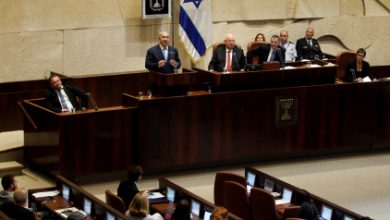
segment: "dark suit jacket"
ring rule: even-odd
[[[82,107],[86,108],[88,104],[88,99],[89,97],[87,93],[79,88],[73,85],[68,83],[69,84],[63,84],[63,88],[74,108],[79,109],[83,108]],[[55,90],[51,88],[49,88],[46,92],[46,100],[47,108],[48,108],[53,111],[57,112],[61,112],[62,110],[61,104],[57,94]],[[81,104],[77,103],[77,98],[78,96],[81,100]]]
[[[367,76],[369,76],[371,79],[371,74],[370,67],[369,63],[363,60],[362,71],[357,71],[356,68],[356,60],[352,62],[351,62],[346,65],[345,74],[345,81],[351,82],[355,80],[354,79],[353,73],[354,73],[356,78],[355,79],[360,77],[363,78]]]
[[[225,45],[217,47],[213,52],[213,55],[208,67],[208,70],[212,70],[216,71],[223,72],[226,64],[226,49]],[[246,62],[243,50],[241,48],[235,47],[232,52],[233,52],[231,61],[232,71],[240,71],[241,69],[245,69]]]
[[[117,191],[117,195],[122,198],[123,201],[125,205],[126,210],[134,197],[139,191],[135,182],[131,180],[127,179],[124,180],[122,180],[119,185]]]
[[[296,45],[297,57],[298,55],[297,60],[307,59],[310,60],[321,59],[323,58],[323,54],[321,50],[320,46],[317,40],[316,39],[312,39],[312,45],[311,47],[305,37],[300,39],[298,39]]]
[[[158,62],[165,59],[162,51],[159,44],[148,49],[145,60],[145,68],[154,71],[166,74],[170,73],[174,73],[174,68],[169,62],[169,60],[174,59],[177,63],[176,69],[177,68],[181,67],[181,63],[177,49],[170,46],[168,46],[168,60],[164,66],[159,68],[158,66]]]
[[[263,44],[263,45],[247,53],[248,63],[251,62],[253,57],[258,56],[259,58],[259,63],[267,62],[268,57],[271,49],[271,45],[269,44]],[[277,61],[281,63],[284,63],[285,61],[285,53],[286,51],[284,47],[278,46],[279,50],[280,48],[281,56],[282,56],[281,58],[278,52],[276,52],[274,59],[270,61]]]
[[[35,217],[34,213],[24,207],[18,205],[12,202],[6,202],[0,207],[1,211],[2,211],[6,214],[11,218],[17,220],[34,220],[35,218]]]

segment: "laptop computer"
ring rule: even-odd
[[[272,191],[273,193],[274,186],[274,182],[268,179],[265,179],[264,184],[264,190],[265,190],[271,193]]]
[[[292,190],[285,187],[284,189],[283,187],[282,198],[274,201],[276,205],[280,204],[284,204],[291,203],[292,193],[293,191]]]
[[[211,219],[211,215],[212,213],[206,210],[204,213],[203,220],[210,220]]]
[[[106,220],[115,220],[115,219],[114,215],[108,212],[106,214]]]
[[[191,213],[194,215],[199,217],[200,215],[200,203],[194,200],[191,200]]]
[[[321,210],[320,220],[331,220],[333,209],[326,205],[322,205]]]
[[[92,203],[89,199],[85,198],[84,197],[83,208],[84,212],[88,215],[91,215],[92,207]]]
[[[171,187],[167,186],[166,193],[167,191],[166,195],[167,199],[170,203],[174,203],[175,197],[175,190]]]
[[[343,220],[355,220],[355,219],[347,215],[344,215]]]
[[[254,186],[255,182],[256,174],[255,174],[251,172],[247,172],[246,179],[247,187],[247,191],[250,192],[251,188]]]
[[[61,193],[63,198],[69,201],[70,191],[69,187],[67,185],[63,184],[62,185],[62,191]]]

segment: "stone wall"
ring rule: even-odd
[[[144,57],[147,49],[156,43],[158,32],[164,30],[171,32],[173,45],[178,48],[184,67],[190,68],[194,66],[205,68],[211,57],[211,47],[207,51],[207,55],[196,64],[192,64],[177,36],[178,8],[179,0],[173,0],[174,18],[141,20],[141,8],[142,4],[140,0],[0,0],[0,82],[30,80],[47,78],[50,71],[61,72],[70,76],[137,70],[144,70]],[[332,54],[345,50],[355,50],[360,47],[366,48],[368,53],[366,59],[373,65],[381,65],[390,64],[390,54],[386,48],[390,45],[388,38],[390,30],[390,0],[272,0],[267,1],[249,0],[212,0],[213,27],[213,42],[221,41],[226,33],[234,33],[236,40],[245,49],[248,42],[252,41],[257,32],[264,32],[268,41],[271,35],[276,34],[283,29],[288,29],[290,33],[290,40],[294,42],[304,35],[305,29],[309,26],[315,27],[315,37],[319,38],[323,51]]]

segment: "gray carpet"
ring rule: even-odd
[[[252,166],[298,187],[306,189],[310,192],[362,215],[368,216],[374,219],[383,220],[390,220],[390,153],[379,153],[379,154],[352,156],[300,161],[277,162],[270,164],[256,165]],[[170,175],[166,176],[172,181],[194,193],[210,201],[213,201],[213,185],[215,172],[219,170],[191,172]],[[89,184],[82,186],[87,190],[98,196],[100,199],[104,200],[104,189],[110,189],[116,193],[117,181]],[[154,189],[158,187],[157,177],[149,177],[139,181],[139,188],[143,190]],[[221,170],[244,175],[244,168],[234,168],[218,169]]]

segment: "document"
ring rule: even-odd
[[[52,197],[58,195],[60,192],[58,190],[55,190],[51,191],[46,191],[34,193],[31,195],[34,196],[36,198]]]
[[[71,208],[58,209],[54,211],[63,217],[63,218],[67,219],[70,214],[77,212],[81,213],[83,216],[87,216],[87,215],[84,211],[80,210],[75,207],[69,207]]]
[[[149,192],[148,195],[148,199],[155,199],[162,198],[166,197],[161,193],[159,192]]]

